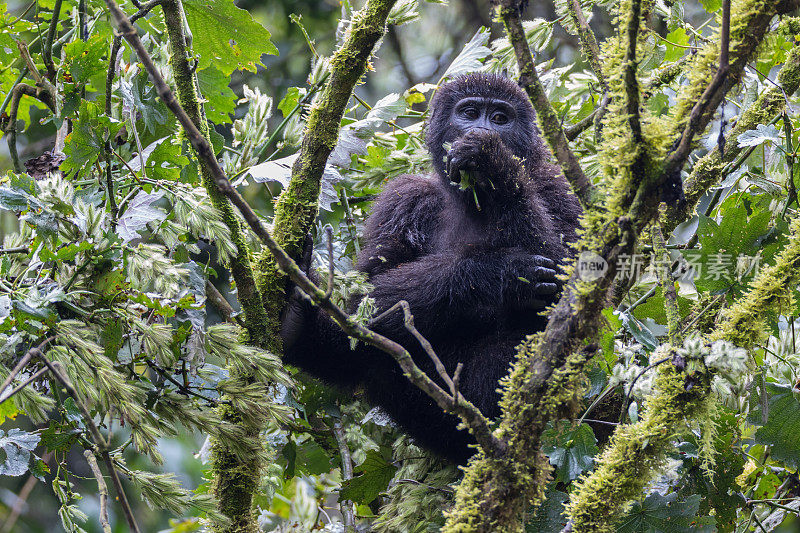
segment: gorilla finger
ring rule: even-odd
[[[554,283],[537,283],[533,288],[534,293],[541,296],[547,295],[551,295],[555,294],[559,292],[559,286]]]
[[[540,281],[552,280],[554,282],[558,281],[556,277],[557,273],[554,269],[538,266],[532,270],[532,276],[535,280]]]
[[[544,256],[538,255],[534,255],[533,258],[534,264],[551,269],[555,269],[557,266],[556,262]]]

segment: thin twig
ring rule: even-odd
[[[678,331],[680,318],[674,281],[672,273],[670,256],[666,248],[666,243],[661,227],[666,209],[666,205],[662,203],[659,209],[660,217],[652,224],[653,246],[656,259],[655,265],[657,277],[665,299],[665,311],[667,319],[667,326],[670,343],[675,346],[679,341]]]
[[[564,128],[564,133],[568,141],[573,141],[584,131],[594,124],[597,117],[604,113],[610,101],[610,96],[604,95],[600,103],[600,106],[596,108],[588,115],[578,122]]]
[[[56,70],[52,59],[53,43],[54,39],[57,32],[57,28],[62,4],[62,0],[55,0],[53,11],[42,54],[44,64],[47,71],[48,78],[51,80],[55,80]]]
[[[41,376],[49,370],[46,368],[42,368],[29,377],[22,383],[16,387],[10,392],[6,395],[0,394],[0,402],[3,402],[11,398]]]
[[[108,489],[105,480],[94,455],[91,450],[85,450],[84,455],[97,482],[98,487],[99,507],[99,521],[104,533],[111,533],[112,530],[110,525],[108,511]]]
[[[14,379],[28,364],[36,353],[44,348],[45,345],[52,341],[55,338],[51,336],[42,341],[39,345],[28,350],[25,354],[15,366],[0,386],[0,397],[2,397],[7,387],[11,384]]]
[[[3,249],[0,249],[0,255],[13,254],[22,253],[26,254],[30,253],[30,248],[23,246],[18,246],[20,247],[15,247]]]
[[[37,350],[37,355],[48,368],[54,377],[59,381],[81,412],[85,425],[89,431],[99,451],[114,485],[118,500],[131,530],[135,533],[141,533],[137,524],[118,475],[108,450],[108,443],[100,432],[87,408],[82,401],[76,390],[65,374],[60,371],[64,367],[58,362],[51,362],[42,352]]]
[[[451,391],[454,390],[454,384],[452,379],[430,343],[416,328],[414,324],[414,318],[407,301],[401,300],[382,313],[371,320],[370,325],[378,324],[385,318],[397,310],[402,309],[404,317],[404,324],[406,328],[419,342],[433,363],[438,374],[449,388]]]
[[[334,282],[334,273],[335,271],[334,266],[333,243],[333,233],[332,228],[328,223],[323,230],[326,232],[329,269],[328,281],[324,297],[326,300],[330,298],[333,290]]]

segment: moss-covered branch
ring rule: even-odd
[[[608,85],[602,67],[600,57],[600,50],[594,33],[590,27],[581,7],[580,0],[569,0],[568,5],[570,16],[577,29],[582,51],[585,59],[589,64],[605,91],[608,91]]]
[[[771,87],[762,93],[752,105],[739,116],[736,124],[726,137],[724,153],[720,153],[719,147],[715,147],[706,155],[695,163],[691,173],[684,185],[686,203],[669,207],[666,216],[666,229],[671,230],[689,217],[700,199],[711,187],[724,179],[726,171],[743,153],[745,148],[738,146],[738,136],[760,124],[767,124],[786,108],[786,95],[792,96],[800,87],[800,46],[796,46],[789,51],[785,62],[778,75],[779,87]]]
[[[355,85],[363,75],[373,50],[386,31],[387,17],[397,0],[368,0],[365,6],[354,14],[343,43],[331,59],[330,76],[321,96],[311,109],[299,155],[294,164],[290,182],[276,202],[273,234],[277,243],[296,259],[301,256],[305,238],[315,225],[321,180],[329,155],[336,146],[341,120]],[[286,277],[278,269],[274,259],[268,252],[260,258],[260,286],[266,308],[270,318],[270,333],[276,340],[279,326],[279,315],[285,303]]]
[[[198,157],[202,182],[211,200],[212,204],[220,213],[231,234],[231,238],[237,250],[236,257],[231,258],[231,272],[237,287],[238,299],[245,315],[245,325],[251,342],[264,348],[268,343],[266,336],[266,315],[254,276],[249,249],[245,235],[233,208],[228,200],[216,187],[211,170],[203,160]],[[199,97],[194,75],[189,60],[191,56],[186,44],[183,25],[182,7],[179,0],[166,0],[161,3],[164,14],[170,45],[171,54],[170,61],[174,77],[178,101],[206,140],[210,139],[209,129]]]
[[[595,202],[593,185],[583,171],[570,147],[558,116],[547,98],[544,88],[538,76],[521,20],[521,0],[502,0],[499,4],[499,14],[515,53],[519,67],[520,76],[519,83],[526,91],[537,114],[543,135],[576,195],[584,207],[589,207]]]
[[[788,243],[777,257],[774,265],[762,267],[750,285],[748,292],[737,300],[730,308],[725,311],[723,321],[711,336],[715,339],[725,339],[738,346],[748,348],[763,341],[769,335],[768,319],[776,313],[791,313],[793,298],[790,288],[800,283],[800,218],[792,222]]]
[[[642,419],[637,423],[619,427],[598,460],[596,470],[579,481],[567,507],[567,514],[572,521],[572,532],[577,533],[610,533],[617,530],[616,523],[634,500],[640,497],[644,489],[662,464],[675,436],[686,428],[686,423],[703,413],[708,414],[713,408],[708,396],[710,380],[708,374],[693,373],[691,386],[687,386],[687,375],[670,362],[662,365],[655,382],[656,393],[646,401]],[[668,347],[653,353],[652,359],[659,360],[673,355]],[[685,361],[679,361],[681,365],[685,366]]]

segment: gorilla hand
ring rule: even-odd
[[[534,310],[540,310],[554,302],[561,288],[561,282],[557,278],[557,264],[545,256],[531,254],[521,250],[510,254],[504,289],[504,299],[508,308],[519,311]]]
[[[451,182],[458,184],[461,180],[461,171],[474,171],[478,173],[479,184],[488,184],[487,180],[500,178],[503,176],[516,175],[521,166],[520,162],[504,144],[499,134],[491,130],[479,129],[473,129],[454,142],[447,154],[446,173]]]

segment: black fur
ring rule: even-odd
[[[472,74],[442,86],[434,98],[426,136],[436,172],[429,176],[404,175],[389,183],[375,203],[366,224],[365,245],[356,267],[369,275],[379,313],[402,299],[408,301],[418,330],[429,339],[450,374],[463,362],[460,391],[490,417],[498,416],[498,380],[507,373],[517,346],[525,335],[543,329],[545,321],[539,312],[554,299],[559,288],[554,269],[571,253],[565,244],[574,240],[581,208],[557,169],[547,162],[549,155],[537,133],[530,101],[514,82],[496,75]],[[300,315],[300,324],[285,326],[286,360],[331,383],[346,386],[364,385],[370,400],[385,409],[420,445],[461,464],[471,455],[472,436],[456,429],[458,419],[445,413],[406,379],[391,357],[361,343],[353,351],[342,332],[320,311],[307,307]],[[427,355],[403,326],[401,311],[373,325],[374,329],[406,346],[417,364],[434,379],[440,382]],[[458,187],[464,169],[472,173],[475,191]],[[475,108],[464,112],[459,103],[476,102]],[[495,110],[507,111],[501,118]],[[442,145],[449,142],[449,153]]]

